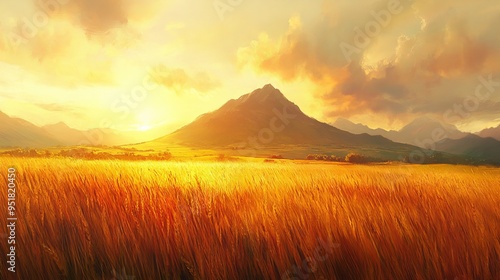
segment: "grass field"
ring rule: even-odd
[[[0,158],[0,178],[5,187],[0,199],[3,230],[7,213],[7,168],[14,165],[17,170],[16,275],[19,279],[500,279],[500,168],[436,165],[363,165],[283,162],[275,163],[243,162],[154,162],[90,161],[66,159],[30,159]],[[5,239],[0,239],[1,259],[5,265],[8,245]],[[2,268],[1,280],[12,275]]]

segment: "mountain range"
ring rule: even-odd
[[[390,160],[400,159],[417,150],[424,151],[428,156],[433,149],[451,155],[458,155],[480,161],[491,162],[500,162],[500,155],[493,150],[500,147],[500,141],[490,138],[482,138],[478,136],[472,136],[458,130],[455,126],[438,122],[427,117],[418,118],[398,131],[388,131],[381,129],[373,130],[361,124],[355,124],[345,119],[339,119],[332,125],[321,122],[304,114],[297,105],[291,102],[277,89],[271,85],[267,85],[262,88],[229,101],[217,110],[202,115],[193,122],[164,137],[154,140],[153,144],[169,143],[187,146],[208,148],[229,146],[238,149],[258,151],[269,151],[276,147],[284,147],[280,150],[301,148],[305,151],[337,152],[341,156],[350,151],[362,153],[372,157]]]
[[[488,135],[495,135],[495,129],[490,129],[486,134],[484,130],[477,135],[460,131],[453,125],[444,123],[424,116],[416,119],[399,130],[394,130],[372,129],[365,125],[355,123],[343,118],[338,118],[332,125],[336,127],[352,133],[366,133],[370,135],[379,135],[397,142],[410,144],[421,148],[430,149],[457,155],[461,155],[488,162],[500,162],[500,141]]]
[[[81,145],[96,146],[100,145],[115,146],[151,140],[165,133],[169,128],[165,126],[160,127],[148,132],[138,131],[122,131],[106,128],[98,128],[87,130],[80,130],[72,128],[63,122],[39,127],[25,120],[19,118],[11,117],[0,111],[0,148],[11,148],[15,147],[24,148],[43,148],[61,146],[76,146]]]
[[[422,147],[421,143],[427,138],[435,139],[435,137],[443,139],[447,138],[454,139],[459,139],[468,135],[467,133],[459,131],[454,125],[444,123],[425,116],[416,119],[406,125],[399,130],[385,130],[380,128],[372,129],[365,125],[357,123],[354,123],[344,118],[339,118],[331,125],[338,128],[352,133],[359,134],[366,133],[370,135],[379,135],[397,142],[405,143]],[[432,136],[436,134],[440,134],[437,136]]]
[[[357,124],[341,117],[332,124],[321,122],[304,114],[298,106],[286,98],[279,90],[268,84],[236,99],[230,100],[215,111],[200,115],[196,120],[168,134],[164,127],[156,128],[158,136],[165,135],[143,144],[154,146],[180,145],[193,148],[234,150],[243,155],[261,156],[271,151],[287,153],[296,158],[302,158],[309,153],[333,153],[342,156],[350,152],[356,152],[382,160],[401,160],[417,150],[431,156],[436,151],[442,152],[440,158],[447,162],[457,161],[462,162],[500,163],[500,141],[488,136],[494,136],[498,133],[499,127],[485,130],[475,135],[460,131],[455,126],[424,117],[417,118],[399,130],[372,129],[362,124]],[[98,139],[100,145],[121,145],[146,141],[144,135],[139,132],[124,132],[108,129],[82,131],[72,128],[61,122],[56,124],[39,127],[22,119],[10,117],[0,112],[0,147],[32,147],[71,146],[89,144],[87,139]]]
[[[10,117],[2,112],[0,112],[0,147],[32,147],[36,148],[52,146],[57,146],[63,144],[42,128],[35,125],[22,119]]]
[[[308,145],[315,146],[319,145],[358,146],[386,148],[391,147],[396,149],[409,148],[409,145],[396,143],[379,136],[372,136],[367,134],[357,135],[344,131],[314,119],[304,114],[298,106],[291,102],[278,90],[271,85],[267,85],[262,88],[229,101],[217,110],[200,116],[193,122],[166,136],[160,138],[155,141],[173,143],[191,146],[231,146],[243,148],[257,148],[265,146],[286,145]]]
[[[499,126],[485,129],[476,134],[482,137],[490,137],[500,141],[500,124]]]

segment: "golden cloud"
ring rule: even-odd
[[[215,89],[221,85],[220,81],[213,78],[206,72],[198,72],[194,74],[188,74],[185,70],[178,68],[169,68],[163,65],[159,65],[153,68],[152,81],[179,94],[183,94],[192,90],[194,90],[199,93],[206,93]]]
[[[248,45],[239,49],[237,55],[239,68],[250,67],[258,73],[268,73],[276,75],[284,81],[308,80],[317,86],[314,93],[326,106],[325,114],[332,117],[341,116],[365,115],[369,113],[376,113],[390,117],[396,115],[403,118],[415,114],[415,108],[421,108],[429,104],[439,104],[439,106],[429,106],[428,113],[439,114],[474,91],[474,82],[480,74],[500,73],[499,55],[500,51],[500,40],[491,40],[494,36],[491,26],[495,21],[495,16],[482,21],[483,26],[477,26],[477,21],[466,12],[470,4],[464,3],[465,7],[445,11],[437,17],[434,9],[426,8],[434,1],[418,1],[413,8],[408,5],[394,10],[399,12],[391,15],[386,25],[373,15],[380,15],[385,6],[378,2],[366,11],[367,16],[348,14],[354,4],[341,1],[334,13],[324,12],[321,18],[305,27],[297,17],[291,18],[286,32],[280,37],[272,38],[265,33]],[[374,45],[382,43],[386,46],[393,46],[384,57],[373,64],[366,64],[366,55],[373,55]],[[341,45],[350,44],[360,52],[358,56],[346,57]],[[368,40],[368,44],[362,46],[355,44],[356,37],[361,31]],[[372,33],[378,23],[379,31],[372,35],[366,28],[371,28]],[[461,7],[461,2],[447,2]],[[340,7],[347,13],[341,16]],[[394,36],[395,31],[401,32],[399,36]],[[416,30],[407,26],[421,27]],[[401,17],[410,18],[403,21]],[[482,5],[483,10],[489,7]]]

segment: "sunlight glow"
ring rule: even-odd
[[[138,128],[139,131],[147,131],[151,129],[152,127],[149,125],[140,125]]]

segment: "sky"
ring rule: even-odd
[[[468,1],[460,0],[391,0],[387,1],[335,0],[316,1],[206,0],[20,0],[0,2],[0,111],[42,125],[63,121],[73,128],[84,129],[102,127],[129,130],[145,130],[163,125],[178,127],[188,123],[203,113],[215,110],[226,102],[270,83],[307,114],[323,122],[331,123],[340,116],[376,128],[397,129],[419,116],[426,115],[455,125],[465,131],[477,131],[500,124],[500,2],[493,0]]]

